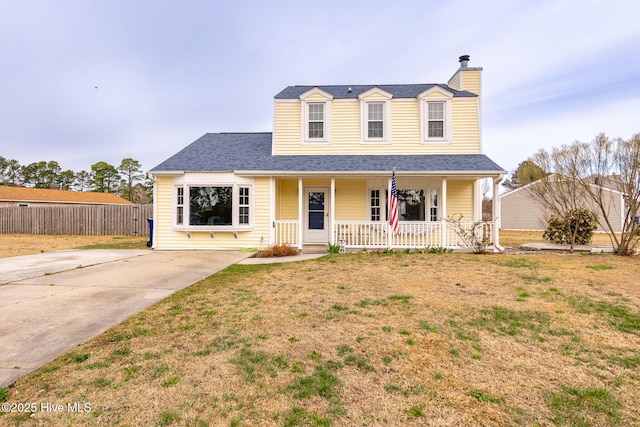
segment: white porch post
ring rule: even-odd
[[[474,182],[474,197],[473,201],[474,205],[473,206],[473,221],[475,222],[482,221],[482,187],[483,179],[476,179]]]
[[[332,245],[336,244],[334,232],[335,208],[335,178],[332,177],[330,187],[330,198],[329,202],[330,206],[329,228],[330,232],[330,241]]]
[[[389,213],[386,218],[387,238],[387,247],[391,249],[393,242],[393,234],[392,236],[393,231],[391,226],[389,222],[390,212]],[[392,180],[390,177],[388,180],[388,184],[387,199],[386,201],[387,205],[387,211],[389,211],[392,187]]]
[[[303,201],[304,197],[303,190],[303,181],[301,177],[298,180],[298,248],[302,250],[302,244],[303,240],[302,236],[303,232]]]
[[[271,176],[270,179],[270,199],[269,216],[271,225],[270,229],[269,238],[269,242],[268,246],[275,244],[275,214],[276,196],[275,192],[276,190],[275,177]],[[261,245],[263,243],[261,240]]]
[[[442,215],[441,224],[441,246],[446,248],[447,244],[447,209],[446,205],[447,197],[447,179],[443,176],[441,186],[441,194],[439,202],[441,207],[441,217]]]
[[[493,180],[493,197],[492,204],[493,236],[493,240],[495,248],[499,250],[503,250],[503,247],[499,243],[499,230],[501,225],[500,214],[499,184],[502,181],[503,175],[501,175]]]

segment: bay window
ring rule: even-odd
[[[186,185],[176,187],[175,196],[176,210],[175,225],[181,228],[190,229],[223,230],[227,229],[232,230],[236,229],[249,228],[252,222],[251,211],[252,207],[251,196],[251,187],[246,185],[231,184],[223,185]]]

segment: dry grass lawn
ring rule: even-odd
[[[23,379],[9,389],[8,402],[89,403],[91,412],[0,414],[0,425],[146,426],[163,425],[198,426],[377,426],[382,425],[461,426],[566,425],[579,426],[640,425],[640,332],[639,259],[604,255],[552,254],[513,255],[427,254],[368,254],[334,254],[315,260],[296,263],[230,267],[149,308]]]
[[[542,237],[544,231],[522,231],[500,230],[500,244],[504,246],[515,248],[523,244],[532,243],[547,243],[549,242]],[[599,246],[612,246],[611,240],[607,234],[603,233],[594,233],[591,244]]]
[[[148,237],[120,236],[97,236],[75,235],[45,235],[23,234],[0,234],[0,258],[7,257],[40,253],[70,249],[89,248],[110,248],[133,249],[145,249]]]

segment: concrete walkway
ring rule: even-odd
[[[10,385],[19,377],[39,368],[79,344],[122,322],[132,315],[178,291],[230,265],[246,259],[250,254],[227,251],[170,251],[74,250],[0,259],[0,350],[0,386]]]
[[[545,243],[530,243],[526,244],[520,245],[520,249],[527,251],[570,251],[571,249],[569,244]],[[574,252],[606,253],[610,253],[614,252],[613,247],[609,246],[581,245],[574,245]]]

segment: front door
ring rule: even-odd
[[[305,188],[305,218],[304,243],[321,243],[325,244],[329,242],[329,189],[324,187]]]

